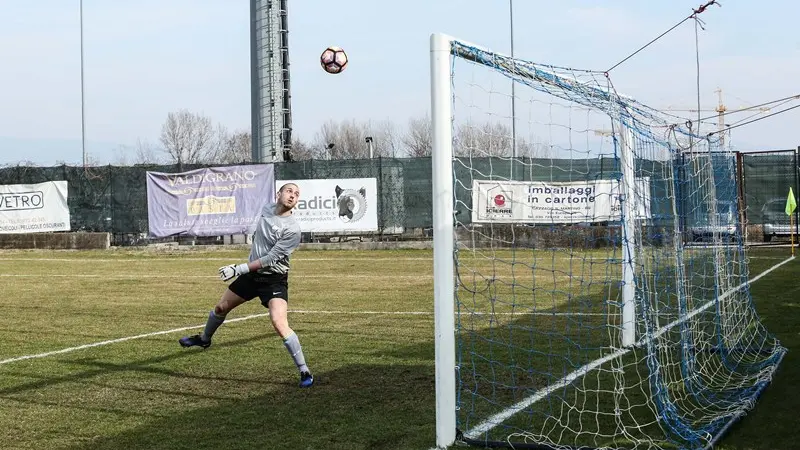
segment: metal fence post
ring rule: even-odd
[[[800,162],[798,159],[798,155],[800,152],[800,146],[795,148],[794,155],[794,171],[795,175],[794,186],[793,192],[795,197],[797,197],[798,189],[800,188],[800,184],[798,181],[800,178],[800,172],[798,166]],[[794,228],[800,228],[798,225],[798,219],[800,216],[800,211],[797,209],[795,209],[794,214]],[[790,233],[794,233],[794,230],[790,229]]]
[[[744,242],[747,242],[747,221],[746,210],[747,206],[744,194],[744,174],[743,157],[740,151],[735,151],[736,163],[737,192],[739,215],[740,226],[742,227],[741,231]]]
[[[109,191],[109,207],[110,223],[109,229],[111,233],[111,239],[114,243],[115,225],[115,209],[114,205],[115,201],[114,194],[114,175],[115,171],[113,166],[110,164],[108,165]]]
[[[386,221],[384,216],[385,206],[385,199],[383,187],[383,179],[382,175],[383,161],[383,157],[379,155],[377,159],[378,160],[377,187],[376,198],[378,201],[378,237],[379,241],[383,241],[384,230]]]

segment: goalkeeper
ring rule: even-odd
[[[299,246],[301,233],[300,227],[292,215],[292,209],[296,206],[300,194],[298,186],[288,182],[279,189],[275,203],[269,202],[263,208],[254,233],[253,242],[248,263],[227,265],[219,269],[220,278],[225,281],[238,277],[229,286],[222,295],[219,301],[210,312],[204,330],[201,334],[183,337],[178,341],[182,347],[198,346],[207,349],[211,344],[211,339],[216,330],[222,325],[228,313],[238,306],[256,297],[260,298],[262,304],[268,308],[273,328],[283,340],[285,346],[300,371],[300,387],[312,387],[314,379],[306,363],[298,337],[289,326],[287,321],[289,255]]]

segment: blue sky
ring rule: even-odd
[[[156,143],[161,126],[168,112],[183,108],[202,113],[233,130],[250,128],[249,1],[241,0],[84,0],[86,130],[91,158],[103,163],[114,162],[123,145],[132,145],[139,139]],[[415,0],[393,1],[343,0],[289,0],[290,49],[294,131],[301,139],[311,140],[326,120],[393,121],[403,127],[409,118],[423,116],[429,109],[429,35],[437,30],[502,52],[509,52],[508,0]],[[0,0],[0,165],[29,160],[39,164],[78,163],[81,159],[79,0]],[[715,88],[722,87],[728,108],[737,108],[800,93],[800,35],[794,31],[800,6],[787,0],[776,0],[760,6],[751,1],[729,0],[703,14],[706,30],[700,33],[702,107],[712,109],[716,104]],[[532,61],[579,68],[606,69],[690,13],[700,0],[638,1],[515,0],[515,55]],[[681,108],[696,105],[694,26],[689,22],[610,73],[617,89],[655,108]],[[740,150],[792,148],[800,144],[797,128],[800,109],[734,131],[731,142]],[[347,50],[351,63],[345,73],[333,77],[320,70],[317,56],[328,45],[339,45]]]

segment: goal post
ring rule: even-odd
[[[635,213],[636,209],[635,202],[636,195],[635,184],[635,177],[634,142],[633,133],[620,122],[618,129],[622,177],[622,197],[620,202],[623,210],[623,215],[621,219],[623,227],[622,245],[623,249],[622,270],[622,347],[632,347],[636,341],[635,316],[635,297],[636,289],[634,276],[636,269],[636,240]]]
[[[450,71],[451,38],[441,34],[435,34],[430,37],[431,57],[431,114],[433,122],[432,133],[432,175],[434,256],[433,271],[435,281],[434,286],[436,425],[437,447],[447,447],[454,442],[456,435],[456,389],[454,291],[455,284],[453,267],[454,235],[454,205],[452,162],[452,130],[449,123],[452,112],[451,104]]]
[[[456,443],[541,449],[604,448],[700,449],[715,445],[731,424],[751,409],[777,369],[786,350],[761,323],[750,295],[748,262],[736,211],[728,209],[737,192],[731,153],[681,120],[619,93],[607,73],[543,64],[511,57],[440,33],[430,36],[436,428],[436,446],[443,449]],[[707,234],[707,242],[695,245],[688,234]]]

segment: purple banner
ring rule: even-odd
[[[233,234],[249,234],[254,231],[256,222],[265,203],[275,199],[274,164],[206,168],[180,173],[147,172],[147,195],[149,235],[153,237],[165,237],[178,235],[199,236],[215,236]]]

